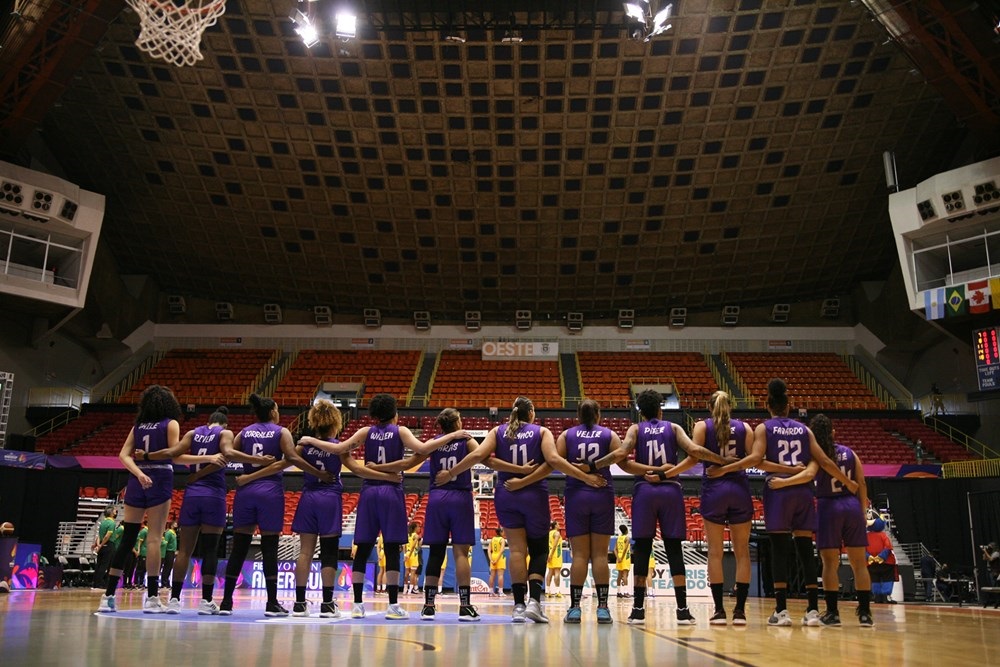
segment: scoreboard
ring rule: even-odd
[[[974,331],[974,338],[977,372],[980,392],[1000,389],[1000,338],[997,327]]]

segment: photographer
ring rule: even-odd
[[[987,545],[980,545],[983,560],[986,561],[990,574],[994,581],[1000,583],[1000,550],[995,540]]]

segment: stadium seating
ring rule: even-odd
[[[577,353],[577,360],[584,397],[595,399],[605,408],[626,408],[631,406],[630,388],[632,383],[647,384],[672,384],[682,407],[689,409],[702,409],[708,396],[719,388],[703,356],[698,353],[674,352],[600,352],[582,351]]]
[[[363,382],[364,388],[363,400],[367,401],[377,393],[388,393],[394,395],[401,404],[406,404],[423,354],[418,350],[395,351],[371,350],[303,350],[298,355],[290,368],[278,384],[273,397],[281,405],[309,406],[323,382],[350,381]]]
[[[522,395],[531,398],[537,409],[563,407],[562,383],[558,361],[512,360],[482,360],[480,351],[445,350],[440,353],[439,363],[433,379],[428,404],[433,407],[474,407],[490,406],[501,407],[505,414],[516,397]]]

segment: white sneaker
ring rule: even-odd
[[[809,610],[803,618],[802,623],[803,626],[818,627],[823,625],[821,621],[819,612],[816,610]]]
[[[769,618],[767,622],[769,626],[791,626],[792,622],[791,618],[787,610],[783,610],[780,612],[775,611]]]
[[[116,600],[114,596],[102,595],[100,599],[100,603],[97,611],[100,613],[113,613],[117,612],[116,604]]]
[[[158,596],[150,597],[144,594],[142,609],[143,613],[150,614],[161,614],[166,612],[166,607]]]
[[[352,608],[351,618],[358,619],[365,618],[366,614],[365,608],[363,603],[355,603]]]
[[[525,616],[533,621],[537,623],[548,623],[549,620],[542,610],[539,602],[533,599],[530,599],[525,608]]]
[[[166,608],[166,614],[176,615],[181,613],[181,601],[177,598],[170,598],[167,603]]]
[[[385,616],[386,620],[402,620],[406,619],[410,616],[407,611],[401,608],[398,604],[388,606]]]
[[[199,604],[198,613],[200,615],[219,615],[220,609],[218,605],[214,601],[202,599]]]
[[[526,623],[526,606],[523,604],[515,604],[514,609],[512,615],[512,622],[517,623]]]

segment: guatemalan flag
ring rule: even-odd
[[[974,314],[985,313],[991,311],[991,289],[988,280],[968,282],[966,289],[966,295],[969,305],[969,311]]]
[[[945,315],[945,288],[936,288],[924,292],[925,312],[925,316],[927,320],[942,319]]]

